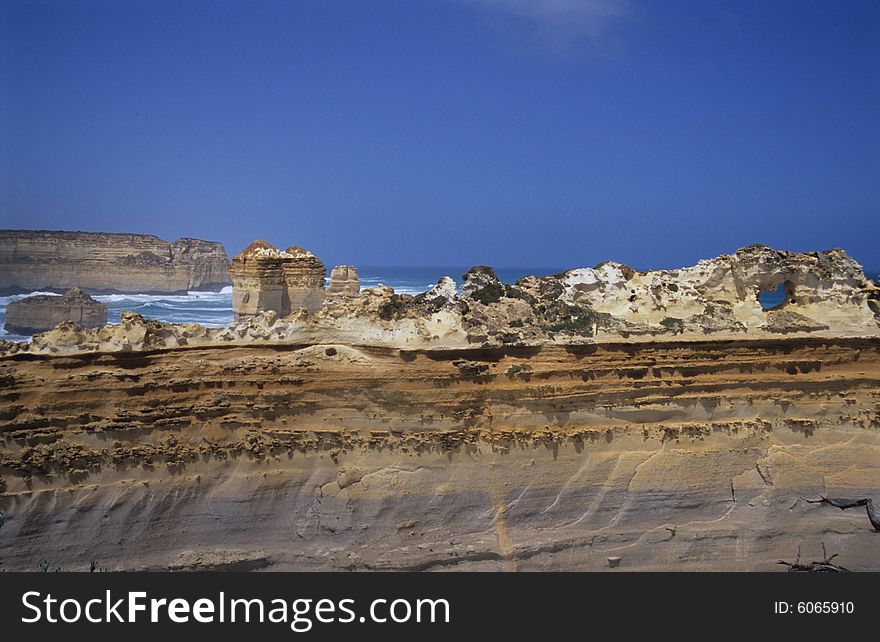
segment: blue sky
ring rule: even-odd
[[[614,258],[641,269],[680,266],[754,242],[797,251],[844,247],[869,269],[880,269],[880,118],[880,1],[478,0],[161,1],[0,1],[0,227],[126,231],[221,240],[233,254],[254,238],[309,247],[328,263],[414,265],[583,266]]]

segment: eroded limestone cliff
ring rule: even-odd
[[[184,238],[171,243],[149,235],[54,231],[2,230],[0,234],[0,295],[42,290],[61,291],[77,286],[87,292],[156,293],[180,293],[189,290],[217,290],[230,284],[225,251],[220,243]]]
[[[270,310],[222,329],[164,324],[127,313],[120,324],[85,331],[66,323],[26,344],[5,347],[0,360],[0,508],[0,560],[7,569],[36,569],[41,559],[66,568],[87,568],[91,559],[111,568],[507,570],[773,570],[778,559],[820,559],[823,544],[841,565],[854,570],[880,570],[880,537],[864,513],[811,502],[824,497],[880,498],[880,340],[876,288],[843,251],[794,255],[753,246],[682,270],[639,273],[616,263],[503,285],[489,268],[473,268],[459,291],[448,277],[420,296],[402,296],[384,287],[327,299],[319,310],[281,317]],[[756,295],[781,284],[787,300],[776,310],[763,310]]]

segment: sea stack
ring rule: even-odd
[[[327,297],[353,297],[358,295],[360,291],[359,278],[356,267],[348,265],[340,265],[334,267],[331,272],[330,281],[327,293]]]
[[[310,252],[300,247],[292,246],[282,251],[265,241],[256,240],[233,258],[230,273],[233,285],[233,309],[235,320],[239,321],[266,311],[273,311],[283,317],[299,310],[305,310],[312,314],[322,307],[325,295],[324,284],[326,269],[322,262]]]
[[[37,295],[9,303],[6,312],[5,330],[12,333],[27,335],[48,331],[60,323],[70,321],[83,328],[99,327],[107,323],[107,307],[86,294],[78,288],[71,288],[63,296],[47,295]]]

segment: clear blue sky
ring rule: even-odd
[[[413,265],[583,266],[611,258],[642,268],[680,266],[754,242],[797,251],[843,246],[868,268],[880,268],[880,1],[536,0],[98,1],[0,0],[0,227],[126,231],[221,240],[233,254],[254,238],[309,247],[329,263]]]

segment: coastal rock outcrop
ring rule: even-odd
[[[324,282],[326,275],[326,268],[318,258],[303,248],[292,246],[282,251],[264,240],[256,240],[233,258],[229,273],[233,284],[233,312],[237,322],[270,310],[280,316],[286,316],[301,309],[311,313],[320,310],[325,298]]]
[[[620,264],[609,262],[592,269],[571,270],[563,276],[564,299],[574,305],[587,304],[600,313],[606,313],[628,322],[650,326],[683,324],[684,331],[736,334],[761,330],[770,321],[758,298],[761,293],[783,288],[785,297],[776,309],[795,313],[816,327],[826,326],[833,331],[844,332],[858,328],[869,329],[876,323],[868,302],[877,295],[877,288],[865,276],[862,269],[845,251],[838,249],[823,252],[797,253],[774,250],[760,245],[744,247],[733,254],[698,262],[695,266],[674,270],[636,271]]]
[[[879,288],[865,277],[861,267],[841,249],[810,253],[783,252],[760,246],[748,246],[732,254],[698,262],[695,266],[672,270],[638,271],[617,262],[605,262],[593,268],[576,269],[545,277],[527,277],[510,286],[500,283],[490,268],[475,267],[466,274],[461,296],[471,322],[468,329],[476,338],[484,328],[490,341],[497,342],[510,334],[500,326],[513,322],[521,336],[540,337],[605,339],[673,335],[695,336],[708,335],[727,338],[785,332],[829,332],[839,334],[876,334],[880,328],[878,311]],[[765,310],[759,300],[760,293],[784,288],[785,299],[772,310]]]
[[[17,348],[28,346],[31,353],[52,355],[76,352],[134,352],[181,347],[194,343],[212,341],[211,330],[199,324],[167,324],[159,321],[146,319],[133,311],[122,311],[120,323],[91,328],[84,328],[72,322],[63,322],[48,331],[35,335],[29,344],[16,343],[8,344],[10,353],[15,353]]]
[[[540,277],[528,276],[510,285],[501,282],[491,267],[479,266],[466,272],[459,295],[453,280],[444,276],[433,289],[417,295],[399,294],[384,286],[362,290],[355,296],[326,297],[322,286],[323,264],[311,254],[296,247],[282,252],[265,242],[255,242],[233,261],[235,323],[226,328],[202,328],[196,333],[189,327],[154,322],[168,345],[265,342],[327,342],[430,349],[561,344],[703,340],[709,338],[724,340],[786,336],[847,337],[880,337],[880,288],[864,277],[861,269],[842,249],[803,255],[754,246],[683,269],[640,272],[616,262]],[[94,351],[107,344],[105,329],[77,330],[78,343],[65,338],[63,351]],[[28,344],[0,344],[0,353],[49,351],[50,336]],[[778,286],[788,289],[785,301],[771,309],[763,309],[758,294]]]
[[[171,258],[172,264],[186,270],[188,277],[187,290],[217,291],[232,284],[228,273],[229,263],[225,249],[220,243],[190,238],[181,238],[171,243]]]
[[[348,265],[340,265],[333,268],[331,272],[329,285],[327,291],[327,297],[338,297],[336,296],[351,297],[356,296],[360,293],[359,277],[356,267]]]
[[[45,295],[38,295],[11,302],[7,305],[6,312],[5,329],[14,334],[28,335],[47,331],[66,321],[80,328],[92,328],[102,326],[107,322],[107,307],[86,294],[77,288],[71,288],[63,296]]]
[[[63,291],[75,286],[92,293],[184,293],[189,290],[218,290],[230,284],[226,254],[221,243],[185,238],[170,243],[151,235],[55,231],[1,230],[0,235],[0,295],[37,291]]]

